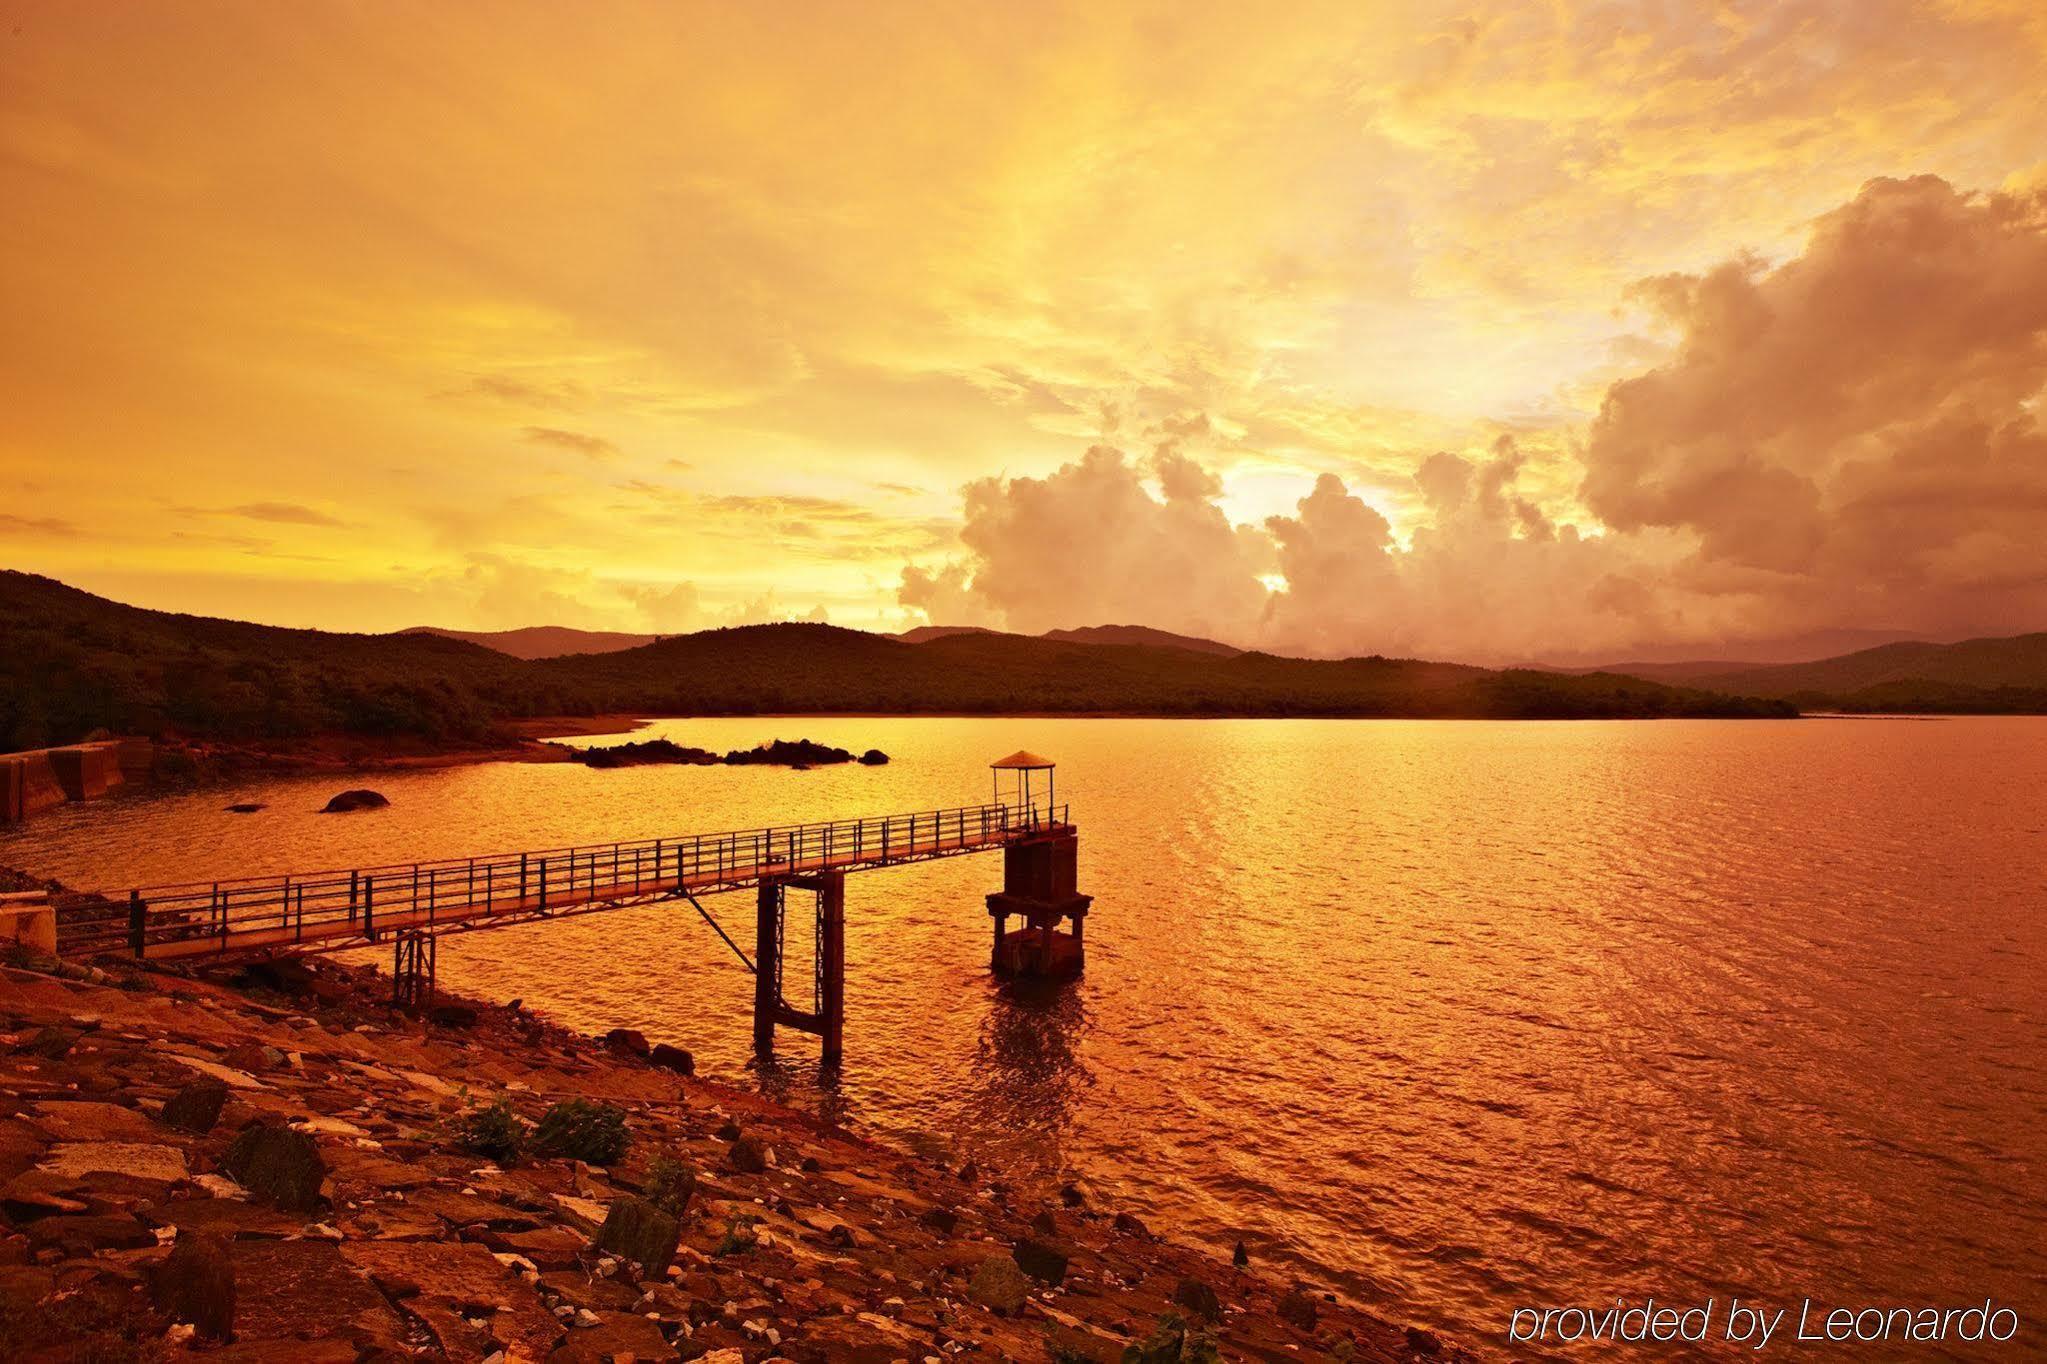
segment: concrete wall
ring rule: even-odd
[[[154,752],[148,740],[112,740],[0,755],[0,821],[17,821],[68,800],[93,799],[128,780],[146,775]]]

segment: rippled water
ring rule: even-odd
[[[62,809],[0,839],[0,860],[101,887],[932,808],[983,799],[988,759],[1021,746],[1053,754],[1081,831],[1082,889],[1096,895],[1085,981],[1044,993],[1004,991],[987,978],[985,894],[1001,868],[984,856],[859,874],[849,880],[849,1057],[836,1089],[818,1088],[812,1039],[786,1033],[778,1085],[795,1101],[917,1144],[1089,1179],[1108,1202],[1222,1247],[1241,1235],[1259,1255],[1393,1313],[1499,1341],[1512,1305],[1719,1298],[2015,1305],[2036,1349],[2047,1312],[2047,924],[2047,722],[2027,720],[1573,723],[804,718],[659,721],[653,732],[717,749],[799,735],[893,754],[891,766],[810,771],[499,765],[378,776],[392,808],[344,818],[311,814],[343,782],[327,777]],[[592,1030],[625,1024],[692,1047],[711,1072],[745,1076],[751,980],[686,906],[643,909],[451,939],[439,954],[445,983],[531,1004]],[[705,902],[743,939],[751,902],[731,895]],[[242,797],[270,803],[255,817],[221,812]]]

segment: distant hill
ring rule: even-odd
[[[925,625],[897,633],[891,637],[909,643],[923,643],[960,634],[981,634],[998,633],[985,627],[965,626]]]
[[[1119,713],[1170,716],[1372,716],[1522,718],[1789,715],[1792,707],[1772,700],[1727,697],[1608,674],[1577,676],[1400,659],[1301,660],[1256,653],[1225,655],[1139,645],[1108,646],[988,632],[959,633],[920,643],[819,624],[793,623],[710,630],[623,650],[526,660],[431,632],[361,635],[287,629],[146,610],[107,601],[46,578],[0,572],[0,749],[69,742],[95,729],[240,740],[283,740],[335,733],[464,739],[489,735],[501,720],[544,714],[967,713]]]
[[[1904,641],[1925,642],[1926,635],[1897,630],[1834,628],[1789,635],[1744,640],[1719,657],[1700,658],[1707,645],[1679,644],[1641,650],[1626,660],[1615,661],[1609,653],[1573,656],[1562,653],[1546,653],[1535,665],[1565,672],[1611,671],[1675,682],[1691,682],[1711,676],[1769,666],[1822,660],[1886,644]]]
[[[1892,710],[2047,710],[2047,632],[2010,637],[1973,639],[1949,644],[1914,642],[1889,644],[1814,662],[1742,670],[1713,676],[1711,686],[1731,694],[1778,698],[1800,698],[1804,704],[1845,709]]]
[[[659,635],[585,630],[558,626],[539,626],[499,631],[462,631],[429,626],[417,626],[398,633],[405,634],[431,634],[476,644],[516,658],[531,660],[583,653],[603,653],[638,647],[659,640]]]
[[[1049,631],[1039,637],[1055,641],[1104,645],[1169,648],[1234,657],[1244,651],[1220,642],[1203,638],[1182,635],[1138,625],[1102,625]]]

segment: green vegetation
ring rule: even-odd
[[[533,1150],[540,1156],[572,1158],[596,1165],[610,1165],[623,1156],[631,1143],[623,1110],[613,1105],[580,1099],[570,1099],[552,1106],[543,1116],[533,1134]]]
[[[1574,718],[1783,716],[1794,712],[1785,700],[1736,697],[1607,674],[1573,675],[1377,657],[1327,661],[1076,642],[993,633],[961,633],[916,644],[814,623],[709,630],[623,651],[526,661],[434,634],[356,635],[285,629],[143,610],[106,601],[47,579],[0,572],[0,750],[74,741],[95,730],[246,743],[286,744],[336,734],[456,744],[490,743],[500,722],[520,717],[625,712],[678,715],[802,713],[1120,713],[1167,716]]]
[[[642,1183],[642,1192],[647,1201],[663,1211],[678,1217],[685,1211],[696,1190],[697,1178],[694,1172],[679,1160],[663,1154],[653,1160]]]
[[[453,1121],[454,1139],[462,1150],[488,1158],[501,1166],[510,1166],[523,1155],[529,1128],[502,1097],[488,1105],[469,1104]]]

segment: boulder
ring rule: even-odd
[[[933,1207],[920,1216],[921,1224],[944,1236],[950,1236],[956,1228],[958,1221],[958,1214],[952,1209],[941,1207]]]
[[[226,1342],[232,1334],[236,1303],[235,1271],[224,1241],[207,1233],[181,1234],[167,1259],[157,1268],[151,1278],[151,1295],[158,1306],[176,1321],[193,1324],[200,1339]]]
[[[1440,1354],[1443,1348],[1441,1339],[1426,1329],[1408,1326],[1405,1330],[1405,1338],[1410,1350],[1418,1355],[1431,1356]]]
[[[51,1060],[60,1060],[68,1056],[84,1033],[78,1029],[53,1025],[41,1028],[26,1042],[19,1045],[16,1051]]]
[[[445,1003],[432,1006],[427,1013],[430,1022],[445,1027],[467,1029],[475,1026],[479,1017],[478,1010],[470,1005],[455,1003]]]
[[[1241,1239],[1235,1242],[1232,1254],[1232,1265],[1239,1269],[1248,1267],[1250,1260],[1249,1252],[1244,1242]]]
[[[1017,1267],[1031,1277],[1051,1286],[1058,1286],[1064,1281],[1070,1257],[1065,1250],[1049,1242],[1027,1237],[1015,1244],[1013,1255]]]
[[[761,1173],[767,1168],[764,1145],[755,1137],[742,1135],[733,1141],[727,1153],[727,1164],[732,1170],[742,1173]]]
[[[1150,1234],[1147,1225],[1136,1215],[1126,1211],[1119,1211],[1115,1216],[1113,1225],[1117,1232],[1142,1238],[1149,1238]]]
[[[693,1054],[687,1050],[664,1043],[653,1045],[649,1058],[653,1065],[684,1075],[692,1075],[696,1072]]]
[[[222,1054],[222,1063],[230,1067],[254,1075],[273,1069],[285,1063],[284,1053],[279,1049],[251,1042],[243,1042]]]
[[[208,1077],[192,1081],[181,1088],[167,1100],[160,1114],[161,1120],[171,1127],[201,1135],[210,1132],[218,1120],[228,1095],[228,1087],[220,1080]]]
[[[1217,1295],[1211,1287],[1199,1279],[1187,1277],[1181,1279],[1174,1293],[1173,1303],[1212,1323],[1221,1320],[1221,1306]]]
[[[1020,1311],[1028,1294],[1029,1285],[1015,1260],[996,1256],[984,1260],[975,1270],[968,1285],[968,1296],[976,1303],[992,1311],[1007,1315]]]
[[[323,807],[321,813],[342,813],[387,807],[390,803],[387,797],[376,791],[368,789],[350,789],[337,794]]]
[[[680,1233],[679,1220],[641,1198],[626,1196],[613,1201],[596,1238],[596,1245],[601,1249],[637,1262],[646,1276],[659,1278],[673,1259]]]
[[[650,1056],[650,1046],[644,1034],[636,1030],[621,1027],[612,1029],[603,1036],[604,1043],[614,1051],[642,1058]]]
[[[1313,1298],[1298,1288],[1294,1288],[1281,1297],[1276,1305],[1276,1311],[1281,1319],[1303,1331],[1313,1331],[1317,1318],[1317,1310]]]
[[[283,1210],[311,1213],[318,1205],[326,1166],[312,1137],[276,1122],[260,1122],[242,1130],[222,1158],[222,1168],[257,1197]]]
[[[890,761],[887,754],[878,749],[871,748],[860,755],[858,762],[863,765],[872,766],[885,765]]]

